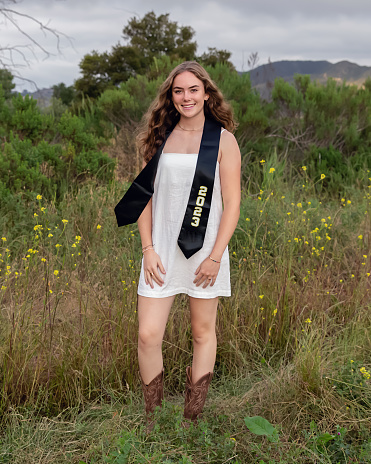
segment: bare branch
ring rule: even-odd
[[[56,38],[57,44],[57,49],[60,53],[60,45],[61,37],[67,38],[72,46],[72,38],[61,32],[48,26],[50,19],[47,23],[43,23],[30,15],[18,12],[15,10],[4,8],[0,8],[0,12],[8,21],[12,23],[15,28],[38,48],[48,56],[53,55],[48,51],[38,42],[31,36],[19,27],[15,19],[10,15],[13,15],[26,18],[40,26],[39,27],[46,37],[48,32]]]
[[[66,39],[73,48],[72,38],[50,26],[50,21],[44,22],[28,14],[20,12],[13,8],[7,6],[13,6],[18,4],[20,0],[0,0],[0,19],[2,16],[4,24],[8,24],[29,42],[22,45],[16,45],[8,44],[4,46],[0,46],[0,66],[12,72],[16,78],[32,82],[28,79],[24,79],[17,69],[28,66],[32,63],[27,54],[32,54],[34,60],[38,60],[36,52],[41,52],[44,56],[44,60],[49,57],[55,55],[41,43],[32,34],[27,32],[24,28],[19,25],[17,19],[25,19],[30,23],[36,24],[44,35],[45,37],[52,36],[56,41],[56,49],[58,54],[62,54],[60,46],[62,39]]]

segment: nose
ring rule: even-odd
[[[187,91],[185,91],[184,94],[184,100],[187,101],[191,99],[191,93]]]

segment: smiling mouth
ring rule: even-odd
[[[194,104],[190,104],[192,105],[182,105],[182,107],[186,109],[191,108],[192,108],[196,105]]]

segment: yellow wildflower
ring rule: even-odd
[[[42,198],[42,195],[38,194],[40,195],[37,195],[36,199],[39,200],[43,199]]]

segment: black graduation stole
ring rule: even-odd
[[[186,210],[178,240],[178,245],[187,259],[201,249],[203,245],[211,205],[216,165],[218,156],[221,128],[221,124],[206,117],[203,131],[194,177]],[[136,222],[153,194],[155,178],[159,159],[170,132],[155,154],[131,185],[125,195],[115,207],[116,218],[119,227]]]

